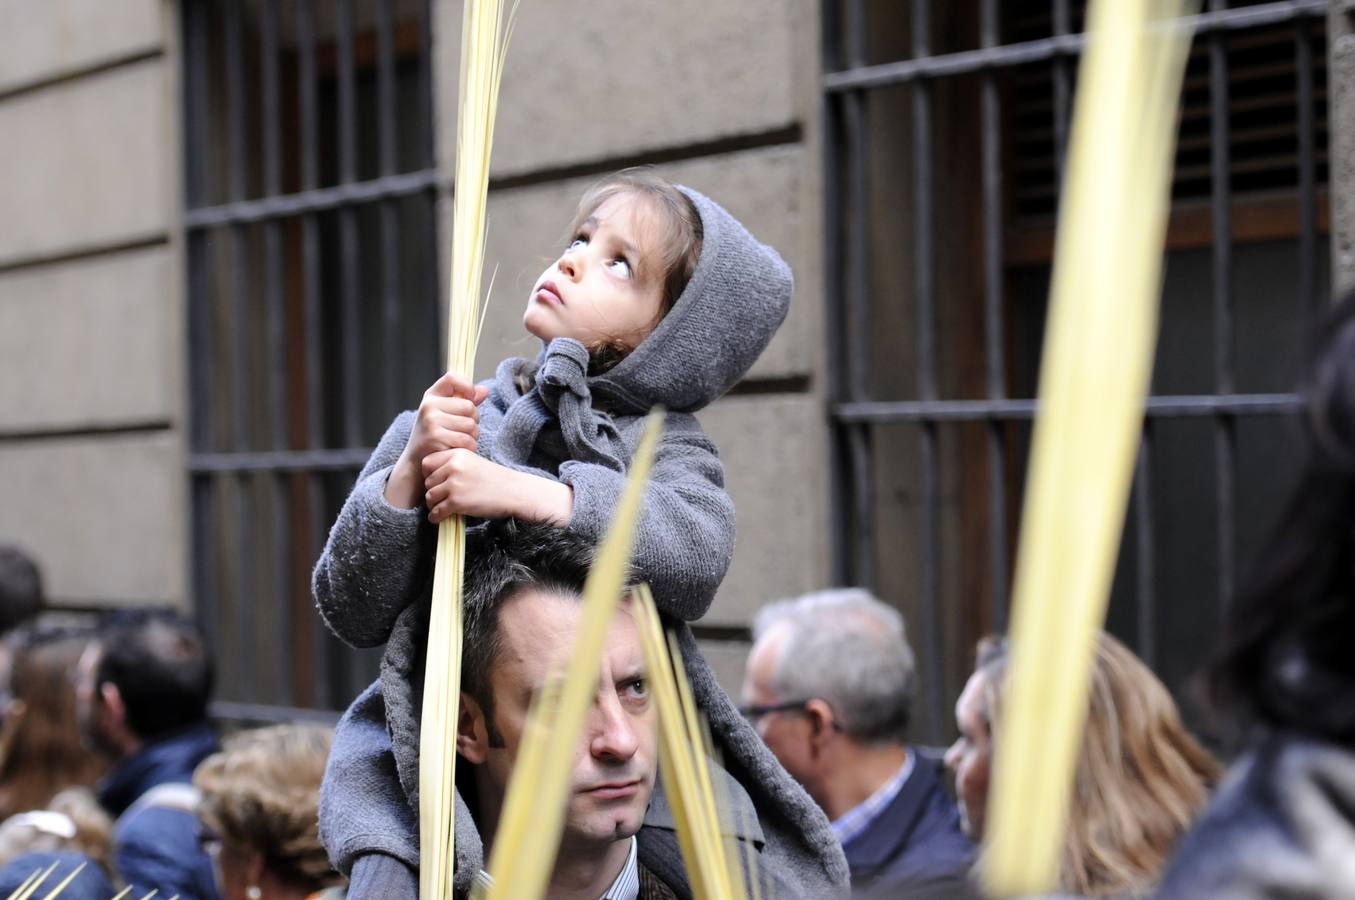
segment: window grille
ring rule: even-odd
[[[827,0],[822,7],[826,260],[836,581],[866,585],[905,611],[920,658],[919,738],[940,742],[953,732],[950,707],[971,667],[974,642],[984,633],[1005,628],[1053,245],[1053,227],[1086,5],[1072,0],[972,0],[956,3]],[[1157,360],[1108,622],[1182,697],[1250,555],[1262,539],[1299,464],[1294,391],[1327,290],[1327,124],[1325,0],[1212,2],[1198,14],[1184,92]]]
[[[375,676],[378,651],[351,651],[325,633],[314,610],[308,579],[327,532],[356,474],[393,414],[409,404],[439,372],[439,291],[429,12],[428,0],[362,0],[259,2],[187,0],[182,4],[188,356],[193,585],[198,613],[219,660],[219,695],[242,718],[269,718],[268,706],[341,708]]]

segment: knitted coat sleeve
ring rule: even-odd
[[[641,511],[632,565],[637,576],[650,584],[657,604],[663,612],[686,621],[694,621],[706,613],[732,559],[735,536],[735,514],[732,500],[725,491],[723,470],[715,447],[692,415],[671,412],[667,417]],[[574,489],[574,506],[569,528],[597,542],[604,534],[625,485],[626,475],[603,466],[565,460],[559,467],[559,479]],[[625,435],[633,447],[644,420],[637,417],[623,427],[638,433]]]
[[[407,441],[414,422],[414,412],[403,412],[392,422],[361,472],[332,527],[313,574],[312,587],[322,617],[337,636],[354,647],[374,647],[386,641],[397,617],[424,590],[432,560],[436,528],[428,523],[424,508],[400,509],[385,501],[385,484]]]

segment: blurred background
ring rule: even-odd
[[[349,650],[325,633],[310,599],[309,572],[354,476],[394,413],[411,406],[442,370],[461,3],[436,0],[0,0],[0,541],[20,544],[41,564],[51,606],[75,612],[165,602],[198,614],[220,659],[220,717],[263,720],[344,707],[375,675],[379,652]],[[694,629],[728,689],[737,692],[752,614],[766,601],[834,584],[864,584],[904,611],[921,660],[922,696],[916,739],[943,742],[977,636],[1005,628],[1065,146],[1083,30],[1083,0],[688,0],[527,0],[521,6],[500,97],[489,210],[489,263],[497,268],[477,373],[485,378],[502,357],[536,352],[519,319],[532,283],[559,251],[578,195],[597,176],[638,163],[711,194],[790,262],[798,281],[790,319],[743,383],[699,416],[721,451],[740,523],[734,565],[710,615]],[[1295,390],[1317,321],[1333,290],[1355,283],[1349,191],[1355,169],[1350,0],[1209,1],[1198,16],[1183,96],[1156,371],[1108,623],[1191,708],[1188,682],[1300,463]]]

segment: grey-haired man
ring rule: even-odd
[[[915,663],[900,614],[860,589],[823,591],[769,605],[758,614],[743,687],[744,711],[777,758],[825,811],[846,854],[856,891],[883,894],[962,882],[972,863],[973,847],[961,831],[956,805],[941,786],[935,761],[919,754],[905,742],[915,688]]]

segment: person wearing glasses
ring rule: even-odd
[[[862,589],[837,589],[770,604],[756,616],[743,687],[744,713],[780,762],[824,810],[846,854],[855,892],[886,896],[901,892],[962,885],[973,860],[974,848],[961,831],[955,803],[942,788],[937,761],[907,744],[907,732],[916,684],[914,655],[908,643],[902,616]]]

